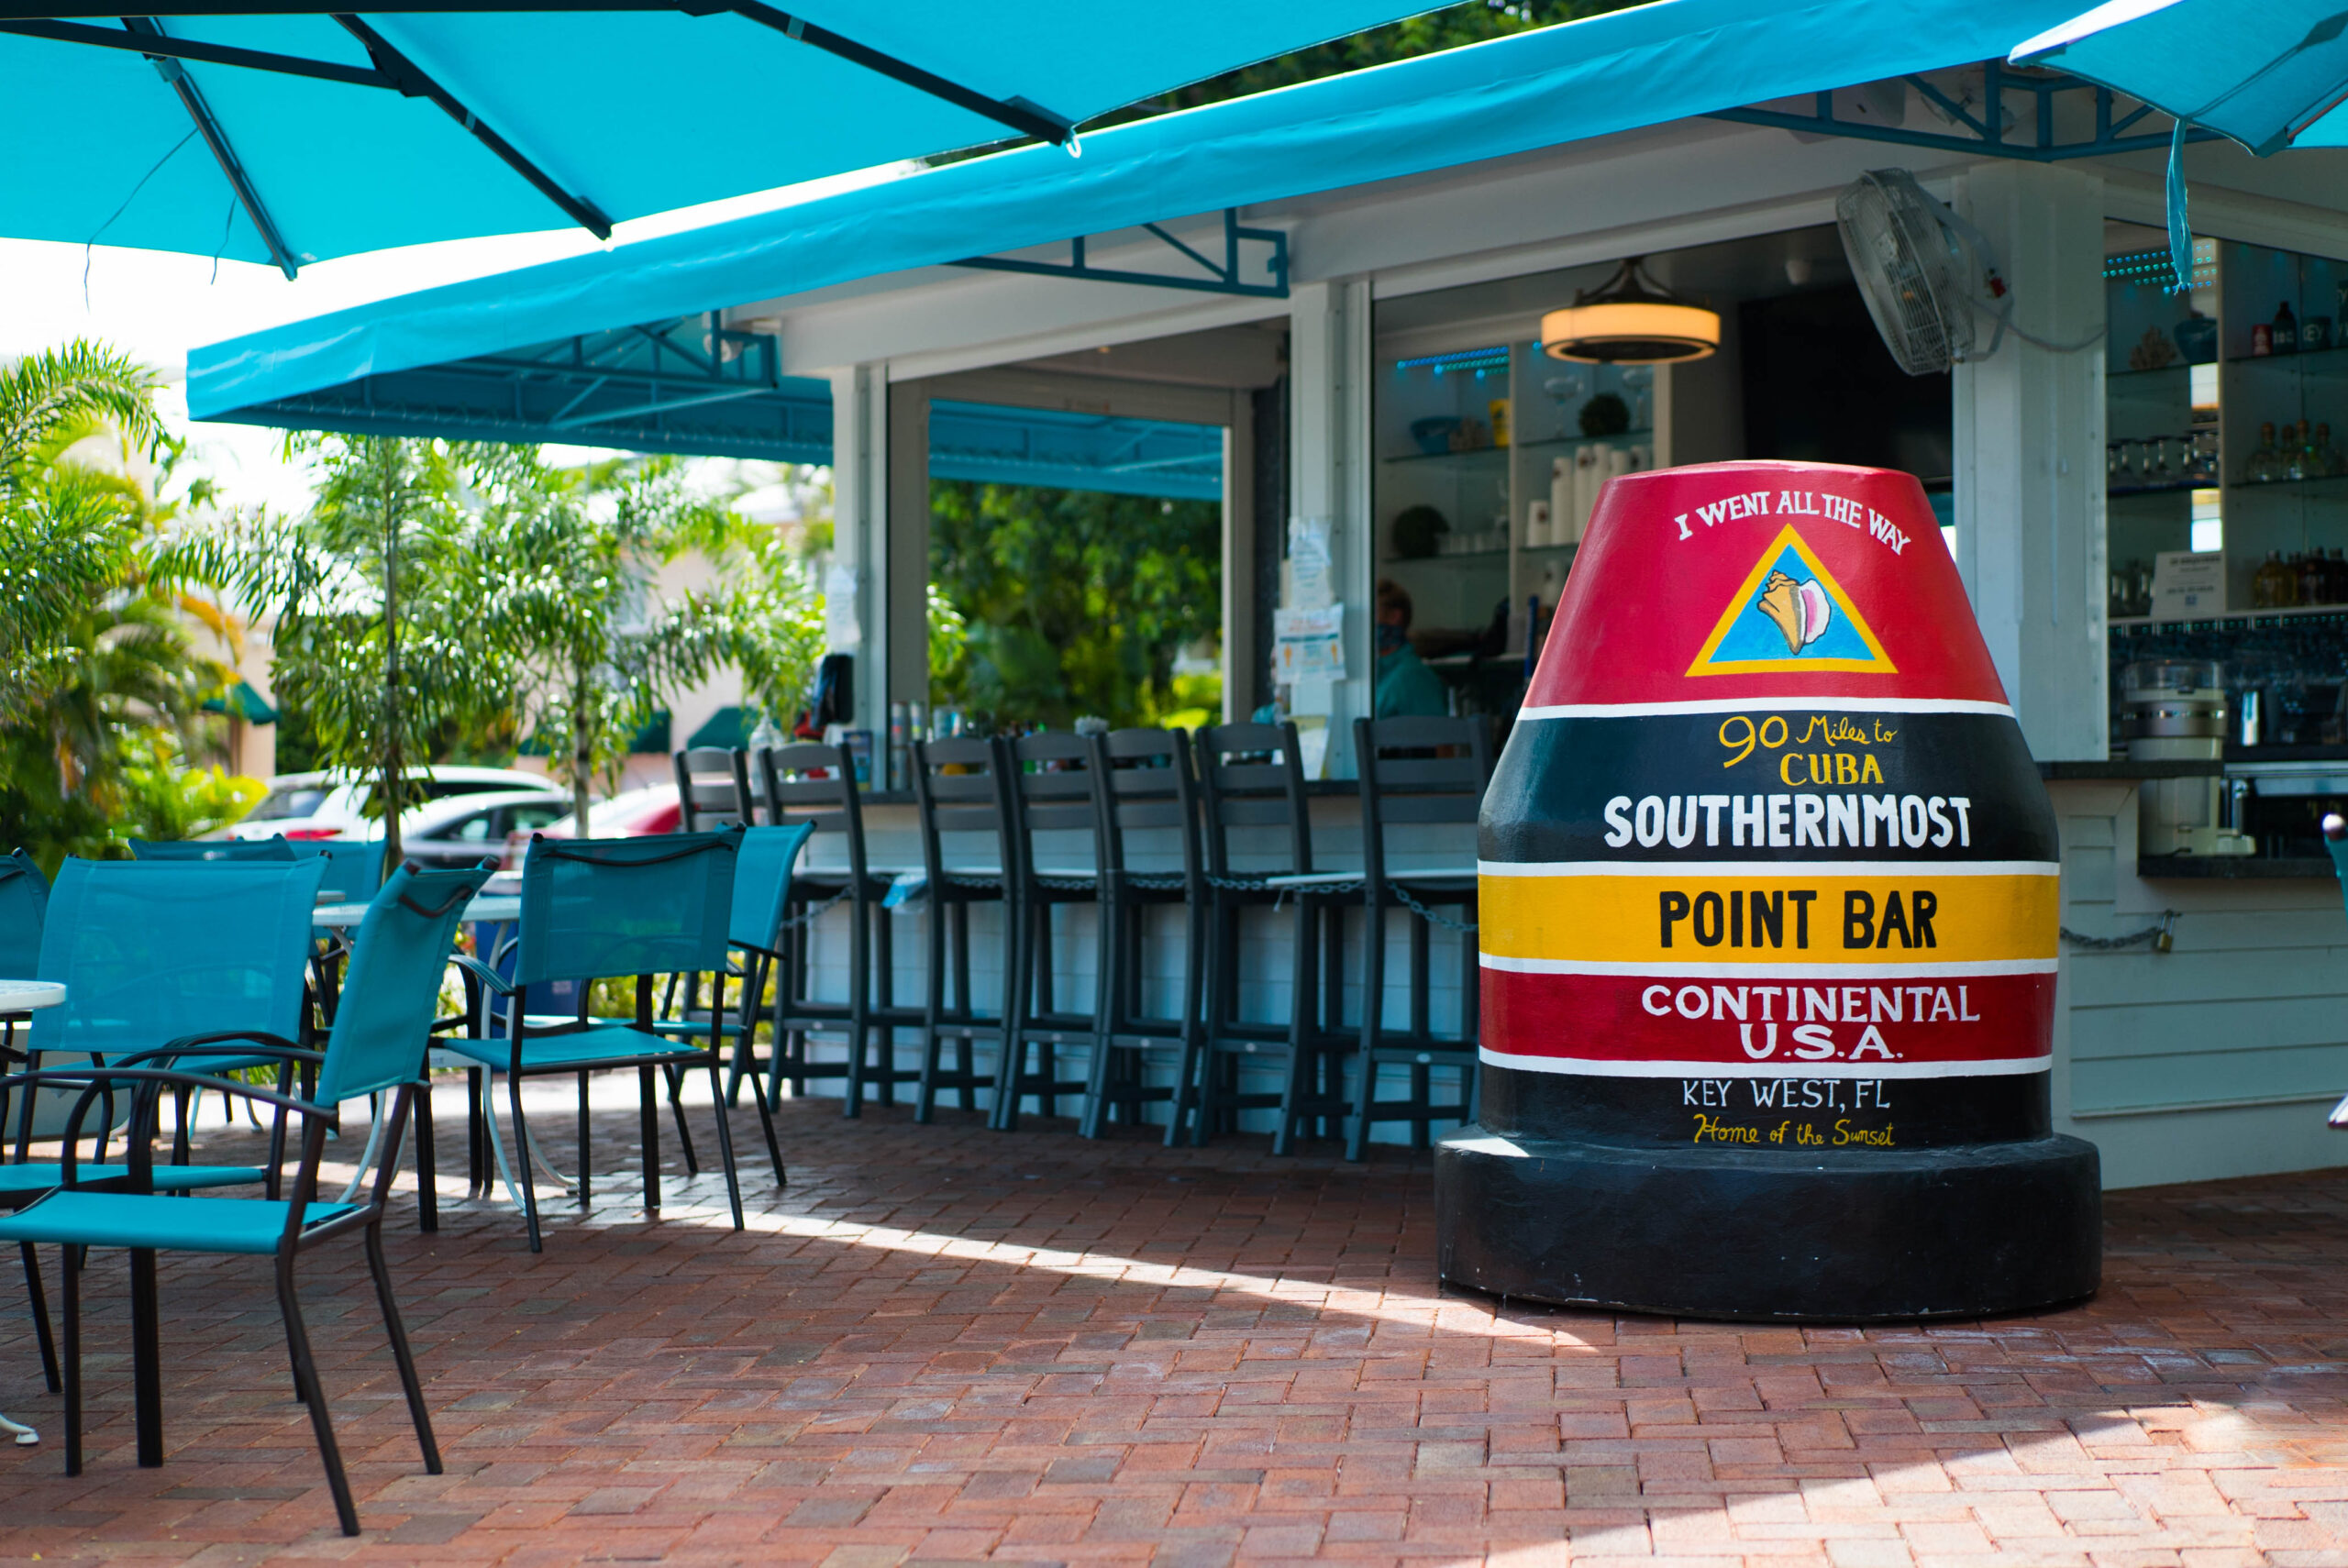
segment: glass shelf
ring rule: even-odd
[[[2264,366],[2285,366],[2296,363],[2311,363],[2320,368],[2348,370],[2348,345],[2335,344],[2324,349],[2294,351],[2289,353],[2260,355],[2245,354],[2228,357],[2226,363]]]
[[[2107,496],[2110,499],[2121,499],[2140,496],[2177,494],[2200,490],[2220,488],[2218,481],[2212,478],[2191,480],[2163,484],[2127,486],[2107,486]]]
[[[2286,492],[2311,486],[2331,486],[2348,482],[2348,473],[2288,480],[2254,481],[2245,480],[2230,481],[2223,487],[2229,491]]]
[[[1386,463],[1444,463],[1472,465],[1494,458],[1504,459],[1512,447],[1499,446],[1492,446],[1434,453],[1412,451],[1390,455],[1381,460]]]
[[[2180,359],[2169,364],[2154,369],[2137,370],[2106,370],[2106,381],[2112,381],[2159,377],[2174,377],[2190,370],[2196,363],[2208,363],[2212,361],[2191,361]]]

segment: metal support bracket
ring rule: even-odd
[[[295,278],[299,266],[205,95],[176,58],[158,53],[148,58],[178,96],[273,261],[287,280]],[[121,19],[127,35],[160,42],[167,37],[150,17],[128,17]]]
[[[1002,258],[972,258],[949,263],[959,267],[1055,278],[1072,279],[1268,299],[1286,299],[1290,295],[1288,235],[1282,230],[1245,226],[1238,222],[1237,208],[1226,208],[1223,215],[1223,259],[1216,261],[1155,222],[1139,226],[1202,270],[1206,276],[1095,267],[1088,263],[1085,237],[1070,238],[1070,261],[1060,263]],[[1270,248],[1264,265],[1271,282],[1253,283],[1243,279],[1240,248],[1243,242],[1263,243]]]
[[[1922,75],[1911,74],[1896,79],[1970,133],[1914,130],[1903,126],[1847,117],[1839,111],[1835,91],[1817,92],[1811,114],[1745,106],[1714,112],[1705,117],[1813,135],[1864,139],[1964,154],[2045,163],[2143,150],[2166,150],[2171,141],[2170,129],[2132,134],[2132,127],[2161,112],[2143,103],[2116,116],[2113,91],[2064,72],[2010,68],[2001,61],[1984,61],[1983,103],[1977,114]],[[2086,138],[2058,139],[2056,119],[2059,96],[2077,91],[2094,94],[2092,131]],[[2010,94],[2030,101],[2016,116],[2013,137],[2005,126]],[[2216,140],[2220,134],[2196,126],[2186,134],[2188,141]]]

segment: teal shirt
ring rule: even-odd
[[[1375,714],[1379,718],[1417,715],[1445,716],[1450,711],[1445,685],[1408,644],[1400,648],[1379,657],[1375,692]]]

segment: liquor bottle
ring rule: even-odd
[[[2283,432],[2282,478],[2292,481],[2308,478],[2308,442],[2306,422],[2301,421],[2295,425],[2287,423]]]
[[[2296,352],[2298,346],[2297,320],[2287,300],[2279,304],[2272,323],[2272,352],[2278,355]]]
[[[2254,572],[2252,584],[2252,607],[2258,609],[2271,609],[2278,606],[2286,572],[2279,552],[2270,551],[2266,558]]]
[[[2261,424],[2259,444],[2248,461],[2244,476],[2247,482],[2258,483],[2270,482],[2279,477],[2279,457],[2276,445],[2276,427],[2273,422],[2265,422]]]
[[[2328,602],[2327,568],[2321,550],[2309,551],[2298,561],[2296,602],[2301,605],[2314,605]]]

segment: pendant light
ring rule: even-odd
[[[1694,360],[1714,353],[1720,342],[1720,318],[1717,313],[1685,300],[1646,274],[1642,256],[1623,261],[1612,276],[1595,291],[1578,290],[1570,306],[1545,313],[1541,321],[1541,345],[1546,354],[1558,359],[1588,363],[1648,364]]]

